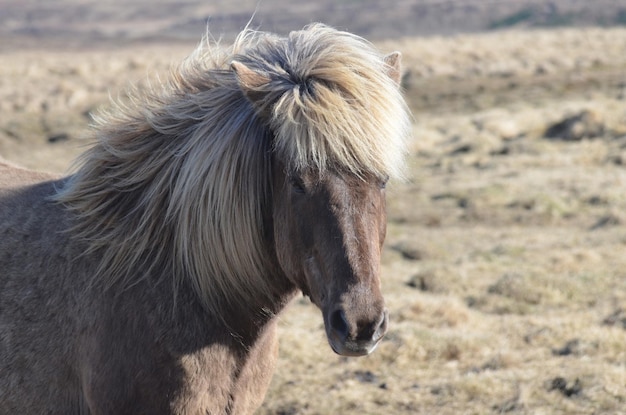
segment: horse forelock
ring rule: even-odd
[[[317,24],[284,38],[250,31],[242,33],[229,51],[213,45],[199,47],[172,75],[168,82],[134,95],[126,105],[119,105],[100,117],[96,144],[83,155],[73,173],[55,198],[75,213],[74,236],[88,243],[88,251],[100,258],[93,284],[130,286],[142,278],[173,278],[174,284],[189,283],[209,310],[218,315],[225,302],[251,308],[276,295],[269,276],[274,271],[264,223],[271,208],[271,152],[292,168],[325,169],[333,165],[357,174],[399,175],[408,125],[406,108],[395,83],[386,75],[384,61],[364,39]],[[242,92],[229,65],[233,59],[241,59],[268,74],[272,81],[258,95],[271,109],[268,120],[259,115],[258,108],[263,102],[252,104]]]
[[[271,128],[274,134],[274,149],[293,170],[312,168],[322,171],[332,167],[359,175],[369,173],[378,176],[401,177],[409,127],[408,110],[397,83],[389,77],[384,59],[369,42],[357,36],[318,24],[313,24],[300,31],[291,32],[285,39],[261,36],[247,48],[243,47],[242,61],[263,73],[270,79],[269,83],[260,87],[256,98],[258,107],[271,108],[269,116]],[[243,35],[243,40],[254,36]]]

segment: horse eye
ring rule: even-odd
[[[304,184],[302,180],[298,177],[294,176],[290,176],[289,180],[293,190],[295,193],[302,194],[306,193]]]
[[[389,176],[385,176],[380,182],[380,187],[381,189],[385,189],[387,185],[389,178]]]

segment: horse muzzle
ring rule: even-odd
[[[330,314],[326,327],[327,337],[330,345],[334,352],[343,356],[362,356],[367,355],[374,351],[385,334],[387,330],[388,322],[388,312],[386,309],[373,320],[354,320],[347,317],[346,312],[342,309],[337,309]]]

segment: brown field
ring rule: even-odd
[[[378,42],[383,50],[399,49],[405,54],[405,93],[414,113],[414,132],[406,181],[390,185],[388,237],[383,260],[383,285],[391,315],[390,331],[376,352],[367,358],[348,359],[334,355],[325,340],[320,312],[304,299],[296,300],[281,316],[281,357],[261,414],[625,414],[626,402],[626,28],[508,31],[450,37],[408,38]],[[91,115],[132,84],[149,82],[191,51],[194,42],[184,42],[66,50],[19,49],[3,46],[0,60],[0,156],[37,170],[66,171],[72,159],[89,143]]]

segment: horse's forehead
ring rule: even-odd
[[[380,197],[381,181],[373,175],[365,176],[358,176],[351,174],[340,172],[325,172],[321,174],[311,173],[309,180],[317,186],[321,191],[320,193],[326,194],[331,200],[336,199],[348,199],[353,203],[360,203]]]

